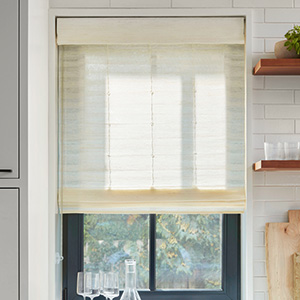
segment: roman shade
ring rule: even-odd
[[[58,19],[59,72],[59,200],[63,213],[240,213],[244,211],[246,198],[245,193],[245,75],[243,24],[243,18],[213,18],[225,24],[234,24],[233,40],[213,40],[204,36],[198,37],[198,32],[205,29],[204,24],[209,18],[184,18],[157,19],[160,26],[150,27],[154,19],[85,19],[77,24],[78,19]],[[125,40],[117,35],[120,24],[124,24],[123,30],[129,23],[133,34]],[[183,30],[188,33],[185,38],[180,26],[171,27],[180,21]],[[77,38],[72,33],[77,27],[80,33]],[[96,33],[93,28],[103,29]],[[203,27],[195,27],[197,22]],[[86,32],[86,37],[81,36]]]

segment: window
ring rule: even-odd
[[[76,294],[76,271],[81,270],[95,271],[116,268],[120,273],[120,287],[124,286],[124,268],[123,263],[125,259],[131,257],[137,260],[137,285],[143,299],[159,300],[170,299],[190,300],[195,299],[240,299],[240,228],[239,215],[132,215],[64,214],[64,292],[66,300],[79,298]]]
[[[76,299],[75,279],[77,271],[118,268],[123,282],[123,262],[128,257],[136,258],[138,265],[138,286],[144,299],[173,300],[195,300],[240,299],[240,235],[239,214],[244,212],[246,199],[245,192],[245,69],[244,18],[57,18],[57,40],[59,47],[59,178],[58,203],[64,218],[64,276],[65,300]]]

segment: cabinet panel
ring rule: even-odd
[[[19,142],[18,131],[19,125],[18,106],[19,104],[18,89],[18,23],[18,0],[0,0],[0,38],[1,44],[0,67],[0,178],[18,178],[18,152]],[[12,172],[1,171],[1,169],[5,169],[12,170]]]
[[[19,263],[18,255],[19,251],[19,213],[18,209],[19,205],[18,193],[18,189],[0,189],[0,253],[0,283],[1,299],[19,300],[19,277],[18,273]]]

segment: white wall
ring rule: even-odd
[[[259,58],[270,58],[274,56],[273,47],[275,42],[282,39],[287,30],[291,28],[294,23],[300,22],[300,0],[50,0],[50,8],[65,8],[69,7],[78,8],[145,8],[170,8],[175,10],[179,8],[253,8],[253,66],[258,62]],[[296,77],[253,77],[253,162],[263,158],[263,141],[277,141],[300,140],[300,76]],[[268,173],[253,173],[254,186],[253,191],[253,228],[254,234],[253,238],[254,272],[254,300],[268,300],[265,265],[264,228],[266,222],[276,222],[287,221],[287,210],[292,209],[300,209],[300,172],[272,172]]]
[[[28,228],[29,246],[28,253],[29,267],[28,280],[29,284],[28,289],[28,300],[34,300],[47,299],[48,291],[48,259],[49,255],[48,248],[48,1],[44,0],[28,0],[28,6],[29,23],[28,26],[28,90],[28,166]],[[21,299],[27,299],[24,294]]]

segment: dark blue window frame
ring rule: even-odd
[[[155,289],[155,237],[156,215],[150,215],[150,261],[149,284],[150,290],[139,292],[141,296],[142,300],[241,300],[241,283],[240,231],[240,215],[236,214],[223,215],[223,228],[222,239],[223,243],[222,256],[222,291],[184,290],[161,291]],[[82,300],[82,297],[76,294],[76,276],[77,272],[82,271],[84,262],[83,245],[84,243],[83,238],[84,214],[65,214],[63,217],[63,254],[64,258],[63,265],[63,300]],[[96,300],[101,298],[94,298]]]

